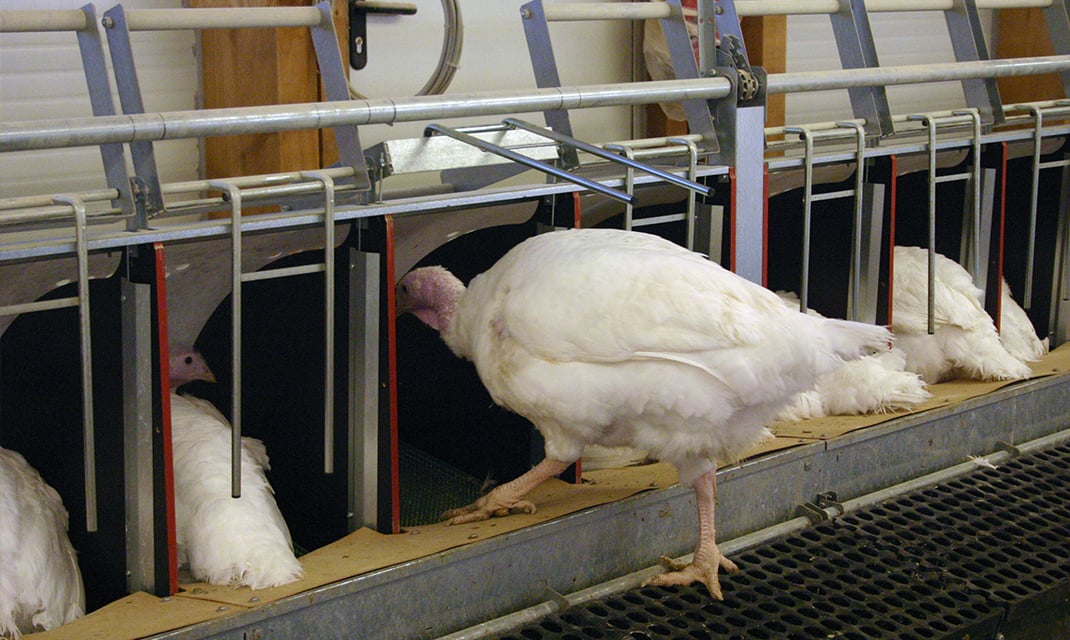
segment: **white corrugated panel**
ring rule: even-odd
[[[871,14],[870,19],[881,66],[893,66],[955,61],[946,23],[942,12],[896,12]],[[820,15],[788,17],[787,70],[793,72],[840,69],[841,65],[828,16]],[[964,107],[965,101],[960,82],[888,87],[887,92],[892,114],[907,114]],[[830,121],[853,116],[846,90],[794,94],[786,96],[786,121],[790,124]],[[992,20],[992,11],[984,11],[981,18],[989,30]]]
[[[0,121],[6,122],[90,116],[92,112],[75,33],[0,33]],[[193,32],[176,31],[155,33],[134,33],[132,40],[145,105],[149,111],[169,111],[195,108],[197,83]],[[99,151],[95,147],[0,154],[0,197],[98,189],[106,186]],[[156,145],[156,158],[162,179],[169,181],[191,180],[199,176],[199,150],[196,140],[166,142]],[[77,9],[85,4],[85,0],[3,0],[2,9]],[[131,0],[123,3],[126,8],[178,8],[182,0]],[[112,6],[100,5],[97,14]]]

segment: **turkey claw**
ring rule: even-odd
[[[724,600],[718,577],[718,567],[728,573],[738,572],[738,566],[728,558],[720,557],[716,565],[711,567],[704,564],[691,564],[680,562],[665,556],[661,556],[658,561],[670,572],[651,577],[643,582],[641,586],[688,586],[698,581],[705,585],[711,597],[717,600]]]
[[[464,507],[450,510],[442,514],[441,519],[448,520],[447,524],[451,526],[487,520],[492,517],[504,517],[512,514],[523,513],[532,514],[536,512],[536,507],[531,501],[517,499],[511,500],[496,495],[492,492],[473,503]]]

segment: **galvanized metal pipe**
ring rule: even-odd
[[[35,32],[73,31],[80,31],[86,29],[88,25],[85,13],[80,10],[8,10],[0,11],[0,33]]]
[[[696,214],[696,191],[688,189],[686,233],[685,245],[690,250],[694,250]],[[688,171],[687,176],[690,181],[694,182],[697,177],[697,167],[699,151],[697,144],[690,139],[678,138],[669,138],[668,143],[682,145],[688,149]],[[708,195],[712,195],[712,187]]]
[[[91,322],[89,296],[87,221],[85,203],[75,196],[58,196],[53,200],[58,204],[70,205],[75,221],[75,237],[77,260],[78,303],[79,329],[81,353],[81,387],[83,403],[83,456],[86,510],[86,527],[88,532],[96,532],[98,525],[95,450],[95,436],[92,364]]]
[[[625,202],[624,219],[624,230],[631,231],[633,227],[634,217],[634,185],[635,171],[632,165],[626,164],[624,181],[625,193],[629,196],[629,200]],[[624,157],[630,160],[635,158],[635,150],[629,147],[608,144],[603,146],[607,150],[619,153]]]
[[[325,293],[324,310],[325,314],[324,391],[324,474],[334,474],[334,393],[335,359],[334,355],[335,271],[334,251],[335,239],[335,184],[333,179],[323,171],[309,171],[302,175],[308,179],[318,181],[322,184],[324,199],[324,279]]]
[[[982,174],[981,153],[982,119],[979,110],[974,108],[962,111],[956,111],[953,115],[966,115],[971,118],[973,125],[973,132],[971,150],[973,156],[972,161],[972,170],[970,179],[972,183],[972,196],[970,240],[972,247],[971,273],[973,276],[975,285],[982,289],[986,288],[986,283],[980,278],[984,268],[981,262],[980,236],[981,220],[981,178]]]
[[[313,27],[322,24],[322,13],[315,6],[293,7],[279,7],[149,9],[124,11],[129,31],[155,31],[248,28]],[[111,28],[106,20],[104,27]]]
[[[542,6],[547,22],[578,21],[663,19],[672,17],[669,3],[547,3]],[[738,16],[806,15],[838,13],[841,7],[839,0],[739,0],[733,4]],[[869,13],[920,11],[949,11],[954,9],[954,0],[866,0],[865,7]],[[977,0],[977,9],[1024,8],[1045,8],[1051,6],[1052,0]]]
[[[804,142],[804,176],[803,217],[802,248],[799,300],[799,311],[806,314],[808,307],[808,291],[811,233],[811,218],[813,179],[813,164],[814,142],[812,133],[804,127],[790,128],[786,131],[793,133],[798,133]]]
[[[910,116],[926,125],[928,136],[927,152],[928,164],[928,222],[927,273],[927,333],[932,336],[935,332],[935,261],[936,227],[935,223],[936,213],[936,190],[937,180],[936,157],[936,118],[925,115]]]
[[[696,79],[546,88],[518,92],[514,90],[449,95],[244,107],[25,122],[0,124],[0,152],[22,150],[97,145],[110,142],[148,141],[335,127],[350,124],[382,124],[487,115],[496,115],[566,109],[577,109],[698,99],[716,99],[726,97],[732,89],[726,78]]]
[[[1033,152],[1032,156],[1029,222],[1027,245],[1025,278],[1022,307],[1030,310],[1032,302],[1037,219],[1038,215],[1039,177],[1041,158],[1043,118],[1043,112],[1039,107],[1032,106],[1027,109],[1034,120]]]
[[[1070,56],[1037,57],[914,65],[776,74],[768,75],[767,92],[773,94],[842,89],[858,86],[888,86],[980,78],[1032,75],[1063,72],[1070,69]]]
[[[854,208],[851,259],[851,271],[850,282],[851,300],[850,319],[856,321],[860,319],[861,295],[863,204],[863,194],[865,166],[866,131],[864,126],[854,121],[845,121],[837,124],[839,127],[854,130],[856,137],[856,169],[854,193]]]
[[[232,287],[231,298],[232,380],[231,399],[232,403],[231,428],[231,444],[232,498],[241,498],[241,435],[242,377],[242,320],[241,316],[242,304],[242,238],[241,233],[242,197],[241,190],[231,182],[220,181],[211,183],[211,188],[222,191],[231,204],[231,279]]]
[[[334,127],[349,124],[375,124],[566,109],[576,109],[703,99],[711,100],[726,97],[731,89],[727,78],[696,79],[548,88],[521,92],[501,91],[439,96],[231,108],[10,123],[0,124],[0,152],[96,145],[112,142],[146,141]],[[1070,71],[1070,56],[1057,56],[812,72],[775,74],[768,77],[768,92],[772,94],[866,86],[909,84],[973,78],[1032,75]]]
[[[623,157],[617,154],[608,152],[603,148],[559,133],[547,128],[538,126],[515,118],[505,118],[504,123],[536,134],[566,145],[572,146],[584,152],[614,163],[623,164],[660,178],[665,181],[689,190],[698,192],[704,195],[713,195],[713,188],[681,177],[671,173],[637,161],[632,157]]]
[[[475,137],[438,124],[430,124],[426,129],[455,139],[520,164],[558,178],[584,187],[590,190],[620,201],[634,204],[635,198],[629,194],[625,194],[592,180],[571,173]]]

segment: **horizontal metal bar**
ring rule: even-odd
[[[5,10],[0,12],[0,33],[67,31],[79,31],[87,28],[87,21],[85,13],[80,10]]]
[[[642,163],[602,148],[559,133],[547,128],[541,127],[513,118],[506,118],[505,123],[548,138],[562,144],[571,146],[581,151],[609,161],[636,169],[658,177],[672,184],[707,195],[713,195],[714,189],[687,179]]]
[[[670,214],[666,215],[649,217],[633,218],[632,227],[648,226],[665,223],[683,221],[687,219],[687,214]]]
[[[665,19],[672,16],[672,7],[667,3],[623,3],[604,2],[600,3],[548,3],[542,6],[547,22],[617,20]],[[751,16],[833,14],[840,10],[840,0],[739,0],[734,4],[738,17]],[[873,13],[919,11],[951,11],[954,7],[954,0],[867,0],[865,4],[868,12]],[[1045,8],[1050,6],[1052,0],[977,0],[977,8],[982,9],[1021,8]]]
[[[0,124],[0,152],[23,150],[97,145],[112,142],[150,141],[334,127],[352,124],[379,124],[567,109],[576,109],[701,99],[720,99],[730,94],[732,84],[725,78],[696,79],[546,88],[524,91],[515,90],[400,98],[213,109],[86,118],[80,118]]]
[[[959,174],[954,174],[939,176],[935,177],[935,182],[940,183],[960,181],[968,180],[972,178],[972,173],[957,173]]]
[[[312,27],[321,25],[323,15],[314,5],[304,7],[263,7],[217,8],[155,9],[131,10],[124,11],[129,31],[149,31],[238,28]]]
[[[573,174],[554,166],[539,161],[483,140],[437,124],[430,124],[426,130],[448,136],[533,169],[575,184],[622,202],[634,204],[636,200],[635,196],[617,191],[598,182]]]
[[[1070,166],[1070,160],[1058,160],[1054,161],[1042,162],[1037,166],[1041,169],[1044,169],[1060,167]]]
[[[839,0],[740,0],[734,4],[739,17],[748,16],[824,14],[837,13],[840,9]],[[918,11],[951,11],[954,7],[954,0],[866,0],[865,4],[867,12],[874,13]],[[1045,8],[1051,5],[1052,0],[976,0],[977,9],[1024,8]]]
[[[77,306],[79,302],[79,297],[71,297],[11,305],[0,307],[0,316],[17,315],[25,313],[72,307]]]
[[[323,272],[325,268],[321,262],[313,265],[305,265],[243,273],[240,278],[242,282],[266,280],[285,277]]]
[[[825,201],[830,200],[855,197],[855,193],[854,189],[849,189],[847,190],[843,190],[832,192],[813,194],[811,197],[811,202]]]
[[[1070,56],[1049,56],[918,65],[893,66],[874,68],[773,74],[768,76],[767,91],[772,94],[842,89],[858,86],[888,86],[980,78],[1034,75],[1063,72],[1070,69]]]
[[[54,195],[35,195],[4,198],[0,198],[0,219],[2,219],[4,210],[47,207],[53,204]],[[84,202],[93,202],[110,201],[119,198],[119,192],[115,189],[105,189],[80,193],[79,198]],[[61,208],[69,213],[69,206]]]
[[[582,21],[615,20],[632,20],[663,19],[671,17],[673,8],[669,3],[661,2],[626,3],[561,3],[553,2],[543,4],[543,11],[547,22]],[[522,13],[523,18],[529,17]]]

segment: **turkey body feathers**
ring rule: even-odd
[[[928,258],[925,248],[896,246],[894,252],[893,318],[892,329],[896,336],[896,345],[907,353],[907,369],[919,373],[928,384],[956,377],[964,377],[986,380],[1010,380],[1028,378],[1032,371],[1025,363],[1008,352],[1001,340],[994,323],[983,307],[982,291],[975,286],[969,273],[957,263],[941,255],[936,255],[934,317],[937,331],[931,335],[927,333],[927,289]]]
[[[19,638],[20,633],[51,629],[83,616],[85,605],[84,588],[75,553],[66,534],[68,515],[57,492],[17,452],[0,448],[0,636]]]
[[[285,584],[301,578],[302,567],[294,555],[289,530],[276,504],[264,470],[269,468],[266,450],[260,441],[250,438],[242,438],[242,495],[239,499],[231,498],[230,425],[211,403],[191,396],[172,393],[171,398],[177,534],[179,564],[188,563],[193,577],[209,583],[250,587],[256,589]]]
[[[476,277],[461,297],[443,338],[456,354],[472,359],[484,384],[498,403],[532,420],[545,436],[547,456],[559,460],[577,460],[585,444],[628,445],[649,451],[653,457],[675,463],[685,484],[724,461],[735,459],[768,433],[764,426],[794,394],[812,387],[817,377],[849,359],[860,357],[869,349],[885,349],[891,337],[882,327],[809,317],[786,308],[774,294],[731,273],[703,257],[653,235],[592,228],[544,234],[522,242],[485,273]]]

